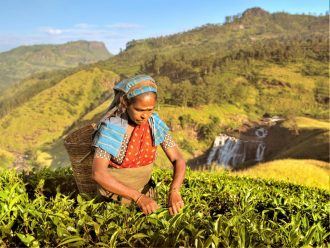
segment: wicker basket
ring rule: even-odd
[[[92,143],[92,136],[96,128],[96,124],[90,124],[79,129],[69,134],[64,140],[64,145],[69,155],[73,170],[74,177],[80,193],[82,193],[92,197],[96,195],[97,186],[95,182],[92,178],[92,164],[93,160],[94,152],[91,145]]]

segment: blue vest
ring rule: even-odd
[[[126,130],[127,130],[128,122],[127,120],[119,116],[116,116],[105,119],[99,125],[93,142],[93,146],[99,147],[115,157],[117,157],[119,154]],[[156,146],[160,144],[164,141],[165,136],[169,130],[168,126],[164,123],[156,113],[153,113],[151,117],[149,118],[148,122],[152,132],[153,144]]]

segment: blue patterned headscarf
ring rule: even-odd
[[[98,130],[95,136],[93,145],[96,147],[99,147],[114,156],[118,156],[127,128],[128,124],[127,120],[120,117],[122,116],[108,116],[102,119],[98,127]],[[151,77],[147,75],[138,75],[131,78],[125,79],[114,86],[115,96],[119,96],[118,92],[122,92],[130,99],[138,95],[148,92],[153,92],[157,93],[157,86],[155,80]],[[152,132],[153,142],[155,146],[161,144],[164,140],[166,134],[169,130],[168,126],[162,121],[156,113],[153,113],[148,121]],[[114,106],[118,99],[115,99],[110,108],[110,112],[112,113],[116,110],[118,106]]]
[[[148,92],[153,92],[157,93],[157,86],[155,80],[151,77],[147,75],[138,75],[133,77],[126,79],[123,80],[116,85],[114,87],[115,92],[118,91],[124,92],[127,96],[128,99],[132,98],[138,95]],[[140,87],[136,87],[140,84],[146,84],[148,85],[143,85]]]

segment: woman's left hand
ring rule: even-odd
[[[184,203],[179,192],[177,191],[170,191],[168,199],[169,214],[173,215],[177,214],[180,210],[181,209],[184,207]]]

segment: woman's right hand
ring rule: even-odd
[[[143,194],[137,199],[136,203],[140,208],[143,212],[145,215],[150,214],[156,211],[159,207],[156,201],[155,201],[151,198]]]

